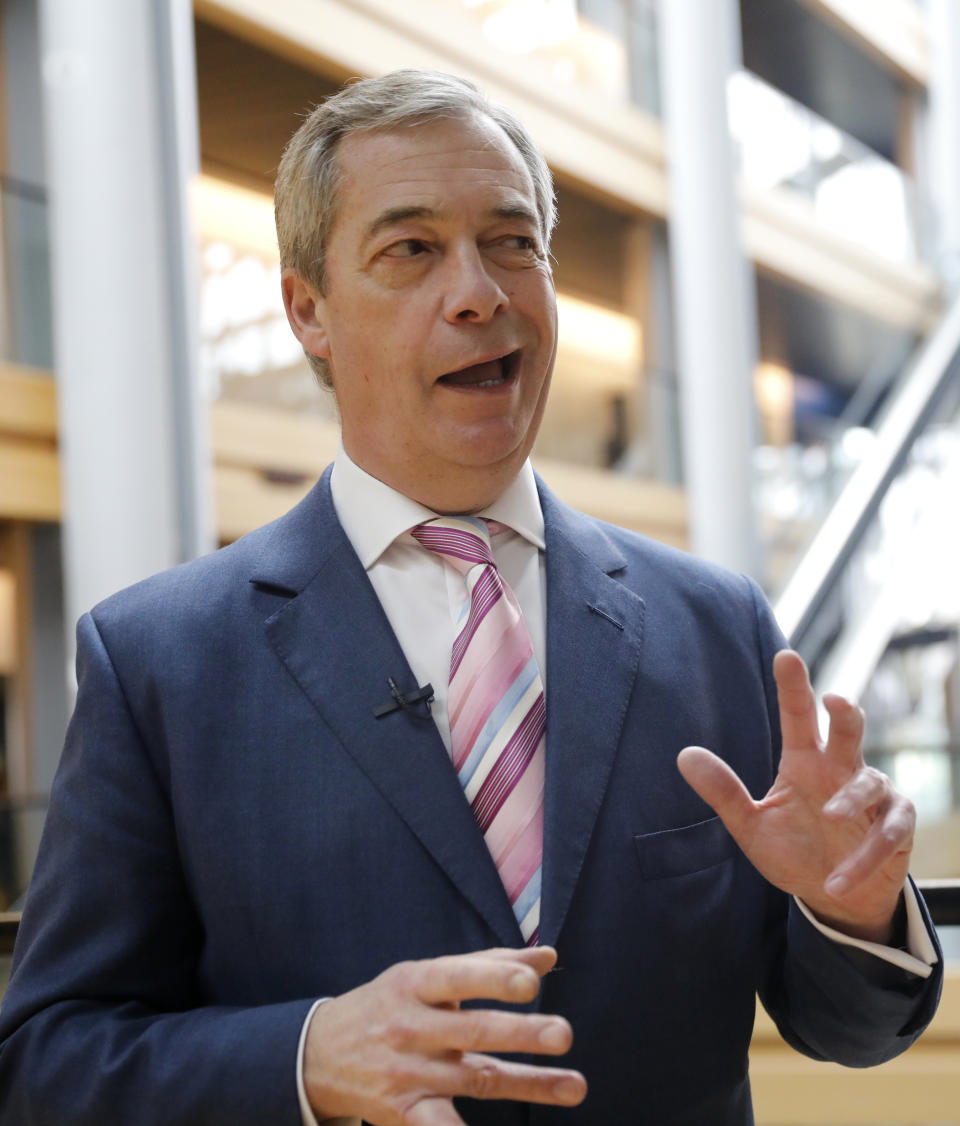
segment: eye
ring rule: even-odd
[[[522,251],[533,252],[537,252],[537,245],[536,241],[533,237],[522,235],[511,235],[502,240],[502,245],[508,249],[513,249]]]
[[[422,240],[411,238],[401,240],[386,247],[381,253],[386,257],[401,258],[411,258],[426,252],[428,247]]]

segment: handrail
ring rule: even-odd
[[[920,879],[917,884],[929,909],[935,926],[960,926],[960,879]]]
[[[14,795],[0,795],[0,814],[7,812],[19,812],[23,810],[44,809],[48,806],[50,799],[49,793],[30,793]]]
[[[47,190],[41,185],[4,174],[0,174],[0,191],[33,200],[39,203],[47,203]]]
[[[0,956],[6,956],[12,953],[21,916],[21,912],[0,912]]]
[[[960,374],[960,297],[957,298],[921,347],[918,356],[902,381],[891,406],[877,430],[877,439],[868,455],[853,473],[775,604],[776,617],[793,645],[800,646],[841,571],[857,547],[890,486],[909,453],[912,444],[931,417],[951,381]]]

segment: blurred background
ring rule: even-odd
[[[960,301],[960,0],[193,0],[0,0],[0,907],[10,931],[29,876],[72,699],[72,630],[77,616],[111,591],[239,536],[288,509],[331,460],[339,437],[334,402],[317,387],[283,315],[272,213],[272,182],[282,148],[305,112],[348,79],[415,65],[466,75],[520,116],[553,166],[561,216],[553,247],[561,326],[558,367],[533,462],[555,490],[579,508],[754,575],[764,586],[789,637],[811,665],[817,688],[858,696],[868,713],[867,756],[916,802],[919,818],[914,869],[935,898],[950,969],[941,1016],[911,1053],[878,1071],[850,1073],[796,1057],[762,1019],[751,1051],[758,1124],[960,1124]]]

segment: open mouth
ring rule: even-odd
[[[444,375],[437,382],[454,387],[483,390],[502,386],[514,380],[519,365],[520,351],[516,350],[501,357],[466,367]]]

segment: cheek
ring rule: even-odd
[[[403,302],[398,297],[383,306],[377,308],[374,315],[362,318],[358,324],[358,334],[361,346],[382,365],[397,373],[416,371],[422,366],[423,358],[429,354],[431,321],[424,312]]]

